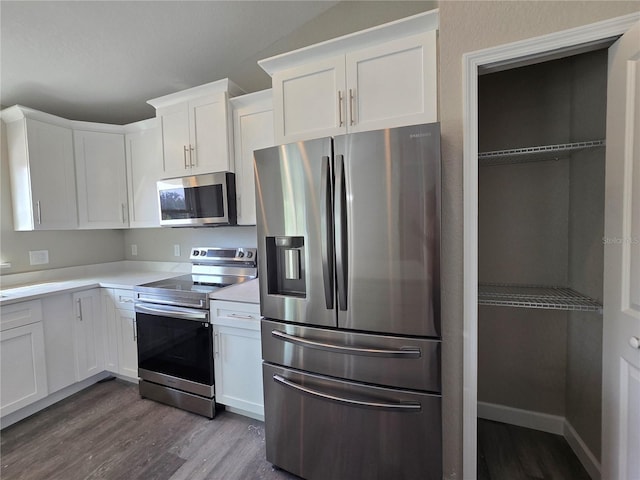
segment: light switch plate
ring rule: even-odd
[[[174,247],[174,255],[175,257],[179,257],[181,253],[180,250],[180,246],[179,244],[175,244]]]
[[[49,254],[48,250],[41,250],[39,251],[29,251],[30,265],[40,265],[49,263]]]
[[[137,244],[131,244],[131,255],[133,256],[137,256],[138,254],[138,249]]]

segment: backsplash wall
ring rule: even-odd
[[[124,254],[126,260],[185,262],[189,260],[190,249],[195,246],[218,247],[257,247],[257,232],[255,226],[236,226],[234,227],[169,228],[133,229],[124,232]],[[180,255],[174,256],[174,245],[179,245]],[[136,245],[138,255],[132,255],[132,245]]]

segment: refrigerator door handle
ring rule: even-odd
[[[336,260],[338,301],[339,309],[345,311],[347,310],[347,269],[348,253],[347,230],[346,205],[346,184],[344,168],[344,155],[336,155],[336,190],[335,196],[337,220],[336,221],[336,231],[335,235],[336,243]]]
[[[391,403],[375,401],[371,402],[346,398],[326,393],[303,386],[293,382],[275,373],[272,377],[274,381],[292,389],[311,396],[350,406],[375,409],[388,410],[402,412],[420,412],[422,408],[420,403],[415,402],[397,403]]]
[[[330,158],[327,156],[322,156],[321,186],[321,221],[322,263],[323,279],[326,309],[334,309],[334,277],[333,260],[334,256],[333,243],[333,226],[332,181],[330,169]]]
[[[271,334],[275,338],[302,346],[312,348],[338,353],[376,357],[403,358],[421,358],[421,350],[417,347],[402,347],[398,349],[382,349],[362,347],[338,345],[307,339],[293,335],[277,330],[272,330]]]

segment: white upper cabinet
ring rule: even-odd
[[[162,136],[162,146],[164,159],[163,170],[163,178],[226,171],[234,171],[233,158],[233,136],[231,124],[231,113],[229,107],[229,98],[244,92],[228,79],[218,81],[147,101],[154,107],[161,122]]]
[[[437,44],[438,10],[427,12],[257,62],[272,76],[273,85],[275,142],[279,144],[346,133],[437,121]]]
[[[242,225],[256,225],[255,187],[253,160],[253,151],[274,145],[272,90],[263,91],[237,97],[232,99],[235,161],[237,208],[237,224]]]
[[[129,215],[129,227],[134,228],[159,227],[159,209],[156,183],[163,175],[162,139],[159,118],[154,118],[125,126],[128,132],[125,136],[125,149],[127,165],[127,182]]]
[[[122,133],[103,131],[94,131],[75,129],[74,134],[74,143],[76,166],[76,179],[78,198],[78,215],[79,227],[87,229],[96,228],[128,228],[128,214],[126,168],[124,137]],[[97,129],[101,124],[94,124]]]
[[[6,125],[10,172],[14,227],[16,231],[37,230],[60,230],[77,228],[77,211],[72,130],[56,123],[58,118],[18,106],[14,106],[2,111],[2,119]]]

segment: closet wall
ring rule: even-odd
[[[604,174],[604,147],[563,156],[559,160],[486,166],[481,161],[479,171],[479,283],[496,283],[568,286],[602,302]],[[488,306],[480,306],[478,314],[479,330],[478,401],[566,417],[597,457],[600,451],[600,424],[602,317],[598,313]],[[485,75],[479,77],[479,152],[602,139],[605,135],[606,81],[606,50]]]

